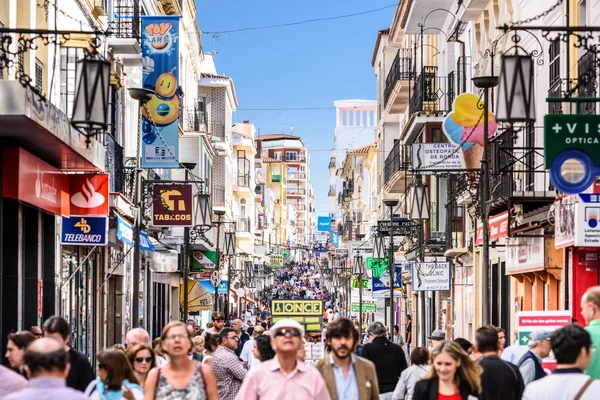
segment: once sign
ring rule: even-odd
[[[323,302],[319,300],[272,300],[272,315],[314,315],[323,316]]]

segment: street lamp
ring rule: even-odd
[[[495,76],[480,76],[472,79],[474,85],[484,90],[483,121],[483,153],[481,162],[480,201],[483,234],[482,253],[482,285],[483,289],[482,302],[483,304],[482,317],[483,326],[490,323],[490,293],[489,282],[490,278],[489,251],[489,229],[488,202],[490,197],[489,188],[489,120],[489,90],[498,85],[499,78]],[[505,117],[512,116],[516,104],[512,103],[508,107],[506,102],[499,101],[498,112],[506,112]],[[498,99],[505,98],[507,93],[517,94],[514,90],[502,93],[502,88]],[[504,80],[508,79],[504,76]],[[518,76],[515,81],[519,79]]]
[[[92,57],[86,57],[77,62],[76,77],[76,88],[74,99],[71,121],[71,125],[77,129],[82,130],[88,140],[95,132],[108,130],[109,85],[110,63],[104,59]]]
[[[389,199],[384,201],[385,206],[389,207],[390,211],[390,228],[389,232],[390,238],[390,247],[388,265],[388,271],[390,279],[390,308],[389,321],[390,337],[393,338],[393,326],[395,321],[394,298],[394,286],[395,282],[394,275],[394,254],[393,231],[393,210],[398,204],[400,200],[394,199]]]
[[[216,266],[215,271],[220,271],[220,230],[222,223],[222,217],[227,213],[223,210],[215,210],[214,212],[218,218],[216,223],[217,227],[217,231],[216,254]],[[213,307],[213,311],[218,311],[218,286],[220,285],[215,285],[214,302]],[[229,295],[229,293],[226,294]]]
[[[231,267],[232,258],[236,256],[236,235],[234,230],[229,232],[225,232],[225,254],[228,258],[228,268],[227,294],[225,298],[226,302],[226,310],[225,315],[228,320],[229,314],[230,302],[229,302],[231,282],[232,278]]]
[[[182,261],[183,288],[184,292],[183,301],[184,301],[183,314],[183,320],[187,321],[189,312],[188,314],[189,288],[189,261],[191,249],[190,238],[190,227],[186,226],[184,229],[184,239],[182,255],[181,259]],[[187,182],[189,179],[189,171],[196,167],[196,163],[183,163],[182,165],[185,169],[185,181]]]
[[[498,103],[496,118],[498,122],[522,122],[526,123],[535,121],[534,61],[532,55],[523,55],[516,54],[512,55],[503,55],[499,80]],[[488,89],[498,85],[498,77],[485,77],[473,78],[473,83],[478,87]],[[487,98],[485,104],[487,107]]]
[[[362,255],[360,254],[360,250],[357,250],[357,254],[355,256],[353,274],[357,276],[358,280],[359,292],[359,336],[360,340],[362,340],[363,310],[362,293],[363,288],[362,281],[365,270],[364,261]],[[357,234],[357,237],[361,242],[364,237],[364,234]]]

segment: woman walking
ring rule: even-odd
[[[427,349],[423,347],[417,347],[413,349],[410,358],[411,362],[411,366],[402,372],[399,380],[393,393],[392,400],[412,400],[416,383],[420,381],[428,372],[432,368],[428,365],[429,357],[429,353]]]
[[[85,393],[90,399],[97,400],[143,400],[143,392],[124,353],[120,350],[115,348],[109,348],[99,353],[97,357],[98,364],[97,367],[98,378],[90,383]]]
[[[28,345],[37,338],[29,331],[19,331],[21,332],[11,333],[8,335],[7,348],[5,355],[12,369],[26,378],[28,378],[24,370],[24,361],[23,356]]]
[[[141,388],[143,389],[149,372],[152,369],[156,367],[156,360],[154,352],[149,345],[142,343],[134,346],[128,353],[128,359],[133,369],[133,372],[137,379]]]
[[[481,389],[480,382],[480,369],[478,365],[473,362],[462,348],[456,342],[450,341],[443,341],[434,348],[431,355],[432,361],[432,367],[422,380],[416,383],[413,396],[413,400],[467,400],[470,398],[479,398],[479,393]]]
[[[218,400],[218,393],[216,379],[211,367],[189,359],[188,356],[192,355],[194,348],[191,336],[186,328],[185,324],[179,321],[173,321],[165,326],[161,335],[162,348],[169,357],[169,363],[150,371],[145,386],[145,400]]]

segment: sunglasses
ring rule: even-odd
[[[144,362],[149,363],[153,360],[152,359],[151,357],[136,357],[135,360],[136,362],[140,363]]]
[[[284,329],[286,328],[279,330],[275,333],[275,337],[284,336],[289,333],[291,337],[300,337],[300,332],[295,329]]]

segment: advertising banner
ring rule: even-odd
[[[372,283],[372,298],[390,298],[390,287],[391,279],[387,268],[377,277],[373,274]],[[402,296],[402,264],[395,264],[394,267],[395,267],[393,281],[394,279],[394,297],[398,297]]]
[[[555,201],[554,205],[555,217],[555,232],[554,236],[555,248],[558,249],[573,246],[575,241],[575,207],[579,200],[578,195],[566,195]]]
[[[336,248],[339,247],[339,235],[337,231],[332,231],[331,234],[331,240],[334,245]]]
[[[200,272],[208,270],[214,270],[216,265],[217,257],[217,251],[207,251],[194,251],[192,254],[190,266],[190,272]]]
[[[69,176],[70,200],[70,214],[81,216],[107,216],[109,212],[109,174],[73,174]]]
[[[61,227],[61,243],[66,244],[86,246],[103,246],[107,244],[107,217],[63,217]]]
[[[508,210],[503,212],[489,217],[489,237],[490,241],[496,241],[499,239],[508,235],[509,217]],[[483,224],[478,224],[476,235],[476,240],[475,244],[478,246],[483,244]]]
[[[117,239],[126,244],[132,246],[134,245],[133,234],[133,227],[121,218],[122,217],[117,216]],[[146,233],[140,231],[140,249],[144,251],[155,251],[155,249]]]
[[[199,280],[198,282],[210,293],[214,293],[215,290],[214,286],[210,280]],[[218,286],[218,294],[226,294],[227,292],[227,287],[228,281],[226,280],[221,280],[221,281]]]
[[[376,312],[377,308],[376,303],[372,302],[363,302],[362,305],[362,311],[365,312]],[[352,302],[351,305],[351,311],[356,313],[361,311],[360,310],[360,303],[356,302]]]
[[[416,262],[412,264],[412,291],[437,291],[450,290],[450,266],[449,262]]]
[[[600,247],[600,202],[584,202],[575,204],[575,221],[574,226],[575,230],[574,245],[584,247]],[[588,200],[591,196],[588,195],[587,198],[582,195],[579,196],[584,200]],[[597,201],[598,196],[595,196]]]
[[[193,226],[193,193],[191,184],[157,184],[153,185],[152,218],[152,225],[156,227],[189,226]]]
[[[563,326],[571,324],[572,316],[571,311],[524,311],[517,313],[517,329],[519,342],[521,346],[527,346],[530,334],[538,330],[542,330],[551,332]],[[543,367],[549,372],[555,368],[556,362],[552,354],[550,356],[542,360]]]
[[[545,269],[544,233],[544,228],[529,231],[530,236],[539,235],[539,237],[507,238],[506,251],[506,274],[509,275],[537,271],[541,271]]]
[[[458,144],[452,143],[412,143],[412,169],[422,174],[429,175],[439,171],[459,171],[465,169],[464,162],[460,155],[460,150]]]
[[[142,16],[142,53],[143,87],[154,90],[155,94],[149,102],[145,104],[142,114],[142,141],[141,145],[142,153],[141,164],[142,168],[179,168],[178,157],[178,124],[180,104],[179,63],[179,22],[180,16]]]
[[[325,231],[331,231],[332,218],[330,217],[320,217],[322,216],[318,217],[318,221],[317,230],[322,232]]]

